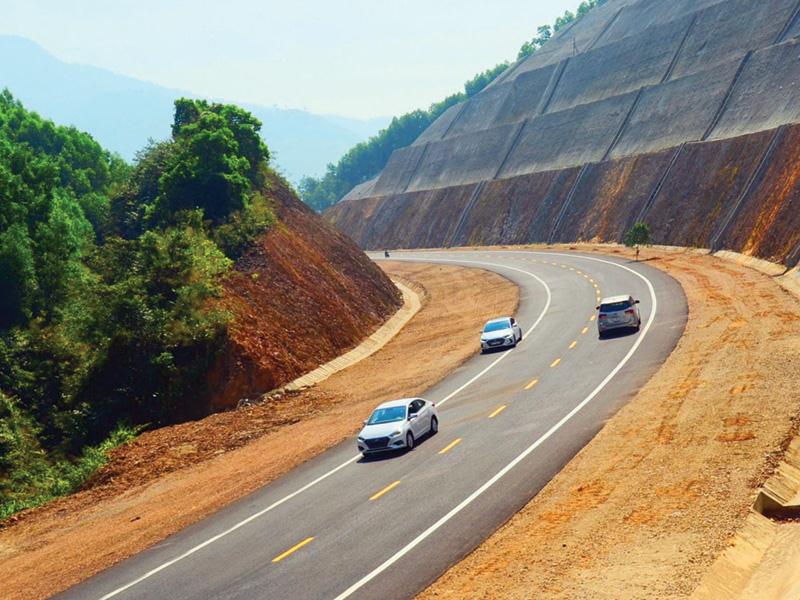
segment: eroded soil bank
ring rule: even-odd
[[[383,265],[388,272],[424,288],[424,307],[393,340],[372,356],[305,392],[286,396],[280,401],[213,415],[205,419],[149,432],[116,451],[109,465],[100,472],[87,490],[8,520],[0,531],[0,597],[20,599],[43,598],[65,589],[143,549],[254,490],[355,433],[363,419],[376,404],[393,398],[418,394],[448,374],[476,351],[475,333],[487,318],[514,312],[519,300],[516,286],[498,275],[480,270],[457,267],[392,263]]]
[[[534,500],[468,557],[445,574],[419,597],[427,598],[663,598],[688,596],[746,518],[760,484],[767,478],[792,435],[799,412],[796,377],[800,369],[800,303],[767,276],[743,266],[690,251],[652,250],[643,251],[643,257],[676,278],[686,290],[690,313],[684,337],[656,375],[554,479]]]

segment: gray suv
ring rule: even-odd
[[[625,328],[632,328],[638,330],[641,325],[641,318],[638,305],[640,300],[636,300],[631,296],[615,296],[602,299],[600,305],[596,307],[599,312],[597,323],[600,337],[610,330]]]

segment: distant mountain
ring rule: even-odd
[[[31,40],[14,36],[0,36],[0,89],[6,87],[29,108],[61,124],[69,124],[90,133],[104,146],[117,152],[130,161],[149,139],[163,139],[169,136],[174,99],[182,96],[199,97],[189,92],[170,89],[91,66],[66,63],[58,59]],[[263,121],[263,135],[273,154],[276,165],[290,180],[297,182],[303,175],[321,175],[329,162],[334,162],[352,146],[376,133],[388,124],[389,118],[362,120],[330,115],[318,115],[303,111],[248,104],[241,104]]]

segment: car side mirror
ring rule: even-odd
[[[639,301],[638,299],[633,302],[636,304],[640,304],[640,299]]]
[[[363,420],[362,423],[363,426],[366,426],[367,424],[367,420]]]
[[[600,308],[599,304],[598,306],[595,307],[596,310],[599,310]]]
[[[417,413],[413,413],[408,416],[408,421],[411,421],[417,418],[418,416],[418,414]]]

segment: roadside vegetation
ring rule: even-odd
[[[133,437],[143,426],[164,424],[196,416],[205,409],[201,401],[206,371],[225,341],[230,316],[217,307],[222,281],[236,259],[258,234],[276,223],[267,199],[269,151],[260,136],[261,122],[239,107],[183,99],[176,101],[172,138],[148,145],[131,165],[100,147],[88,134],[52,123],[25,109],[7,90],[0,94],[0,518],[76,489],[106,460],[107,450]]]
[[[393,118],[388,127],[366,141],[358,144],[351,149],[335,164],[329,164],[325,174],[319,178],[305,177],[299,182],[299,190],[302,200],[316,211],[321,212],[336,203],[354,187],[376,176],[386,165],[393,151],[409,145],[440,116],[449,108],[476,95],[510,67],[511,63],[505,61],[476,75],[464,84],[464,89],[430,106],[427,110],[419,109]],[[586,15],[592,8],[605,4],[607,0],[584,0],[575,12],[567,11],[551,25],[544,25],[537,28],[537,35],[523,44],[516,59],[521,60],[535,53],[550,39],[553,34]]]

